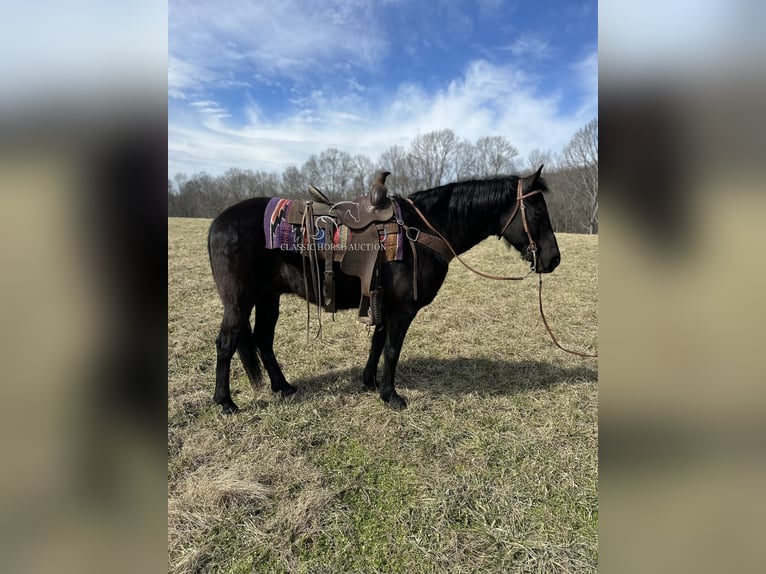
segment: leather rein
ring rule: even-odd
[[[524,279],[536,270],[536,257],[537,247],[531,236],[526,218],[526,208],[523,200],[526,198],[541,192],[541,190],[535,190],[526,194],[523,194],[521,178],[518,181],[516,204],[512,213],[498,235],[498,239],[502,238],[502,234],[507,228],[515,217],[518,212],[521,210],[524,228],[529,240],[529,246],[527,250],[532,259],[529,271],[525,275],[519,276],[500,276],[482,272],[474,268],[462,260],[449,241],[437,230],[433,226],[421,211],[409,197],[402,198],[410,204],[420,218],[431,231],[444,242],[452,254],[461,264],[474,273],[485,278],[496,280],[510,280],[515,281]]]
[[[507,221],[502,227],[498,235],[498,239],[502,238],[504,233],[510,225],[516,215],[520,212],[524,230],[530,243],[526,251],[532,258],[529,271],[524,276],[500,276],[482,272],[472,267],[461,259],[449,241],[437,230],[432,225],[410,198],[402,198],[409,203],[426,226],[440,238],[449,249],[453,256],[465,267],[476,274],[482,277],[495,280],[523,280],[532,273],[536,271],[537,261],[537,246],[532,238],[527,219],[524,199],[542,192],[542,190],[534,190],[524,194],[521,177],[517,185],[516,203],[512,212]],[[546,330],[556,347],[567,353],[583,357],[598,358],[598,353],[593,354],[567,349],[560,344],[553,333],[544,315],[542,299],[542,273],[538,273],[538,297],[540,314]]]

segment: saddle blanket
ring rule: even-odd
[[[308,233],[302,229],[300,224],[291,224],[288,217],[292,210],[298,209],[301,202],[297,201],[275,197],[268,202],[264,216],[264,231],[267,249],[276,249],[292,251],[302,251],[308,243]],[[378,232],[381,248],[385,250],[386,261],[402,261],[405,237],[402,229],[393,222],[382,225]],[[317,225],[315,242],[319,251],[329,248],[339,252],[345,252],[354,231],[341,224],[333,226],[334,232],[331,238],[325,231]],[[394,210],[397,218],[401,218],[400,209],[398,203],[394,201]]]

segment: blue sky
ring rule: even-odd
[[[473,141],[485,135],[503,135],[518,149],[522,158],[534,148],[559,152],[576,130],[597,115],[597,2],[530,2],[494,0],[380,0],[373,2],[354,0],[282,0],[247,2],[170,0],[168,18],[168,174],[206,172],[217,175],[230,167],[281,172],[287,165],[301,166],[310,156],[331,146],[375,160],[382,151],[395,144],[406,146],[417,134],[450,127],[459,137]]]

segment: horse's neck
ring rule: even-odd
[[[470,210],[464,213],[457,213],[456,203],[445,198],[443,204],[437,204],[430,209],[422,211],[431,224],[448,240],[458,254],[462,253],[470,249],[497,231],[500,214],[508,207],[499,205],[494,209],[488,208]]]

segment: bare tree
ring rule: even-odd
[[[254,195],[254,175],[252,171],[235,168],[230,168],[217,178],[219,191],[224,203],[228,204],[232,204]]]
[[[357,196],[367,192],[372,184],[374,176],[375,168],[371,160],[367,156],[359,154],[353,157],[352,162],[352,169],[351,194]]]
[[[183,173],[176,173],[172,181],[168,178],[168,216],[179,217],[195,217],[189,205],[189,198],[188,194],[184,194],[184,188],[189,180],[188,176]]]
[[[523,168],[515,162],[519,152],[503,136],[487,136],[478,139],[475,145],[466,140],[459,140],[452,130],[446,129],[418,135],[407,148],[396,144],[382,153],[375,164],[365,155],[354,156],[332,147],[310,157],[299,170],[296,166],[288,166],[281,174],[233,168],[216,177],[201,172],[190,176],[180,173],[168,180],[168,215],[184,217],[213,217],[230,205],[247,197],[279,195],[290,198],[305,198],[307,184],[315,184],[336,199],[349,199],[366,192],[376,169],[384,169],[392,173],[387,182],[388,191],[406,196],[415,191],[473,177],[491,177]],[[598,120],[594,119],[576,132],[560,156],[556,156],[549,150],[532,150],[526,158],[529,169],[535,170],[543,163],[546,167],[545,176],[552,191],[546,199],[555,231],[598,233]]]
[[[303,174],[296,166],[291,165],[286,168],[282,174],[279,188],[280,190],[280,195],[290,198],[295,198],[304,197],[306,192],[307,183]]]
[[[450,179],[457,181],[462,181],[476,176],[478,171],[477,163],[478,159],[477,154],[477,148],[469,140],[464,140],[458,143],[454,157],[454,174]]]
[[[231,168],[215,179],[216,186],[223,202],[227,205],[252,197],[269,197],[279,194],[279,177],[274,173],[262,171],[243,170],[235,168]]]
[[[176,193],[179,195],[183,186],[188,180],[188,176],[184,173],[178,173],[174,174],[173,181],[173,185]]]
[[[444,129],[423,134],[419,134],[411,143],[410,148],[411,164],[417,181],[422,187],[429,188],[441,185],[452,166],[452,162],[457,149],[458,141],[452,129]]]
[[[514,169],[514,158],[518,155],[518,151],[504,136],[485,136],[478,139],[476,143],[476,175],[480,177],[493,177],[502,174],[511,173]]]
[[[583,222],[585,218],[584,212],[580,208],[575,187],[577,180],[571,168],[559,168],[551,171],[545,170],[544,175],[551,191],[546,197],[547,208],[555,231],[560,232],[582,233],[584,229]],[[534,170],[540,166],[536,165]]]
[[[574,187],[578,202],[582,207],[585,217],[584,228],[589,233],[598,233],[598,119],[596,118],[577,131],[562,152],[562,162],[564,166],[572,170],[576,183]]]
[[[280,187],[280,178],[276,173],[263,171],[258,170],[254,175],[254,179],[253,196],[267,197],[271,197],[278,195]]]
[[[527,157],[527,166],[529,169],[536,170],[542,165],[546,166],[546,171],[552,171],[556,164],[553,153],[549,150],[540,150],[538,147],[530,151]]]
[[[331,198],[348,199],[351,194],[351,185],[353,174],[353,161],[351,155],[331,146],[318,155],[312,155],[302,168],[301,171],[307,182],[315,185],[327,193]]]
[[[176,193],[174,188],[173,181],[168,177],[168,193],[167,197],[168,201],[167,205],[168,217],[172,217],[177,215],[178,207],[178,197]]]
[[[386,180],[386,185],[390,192],[399,194],[405,196],[417,189],[414,180],[412,169],[412,165],[405,148],[401,146],[395,145],[389,148],[381,154],[377,162],[377,168],[391,172],[391,176]]]
[[[220,200],[220,196],[216,188],[215,179],[208,174],[203,172],[184,179],[179,191],[179,202],[181,207],[179,215],[182,217],[209,217],[219,212],[227,206]]]

